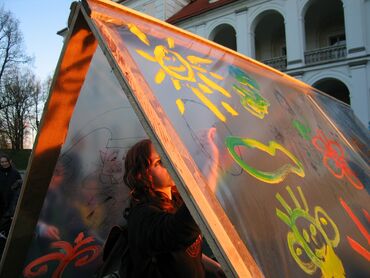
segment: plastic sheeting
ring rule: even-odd
[[[266,277],[366,277],[370,275],[369,258],[369,133],[358,121],[349,107],[288,76],[205,40],[116,5],[90,0],[89,4],[91,23],[108,58],[115,67],[127,86],[122,90],[99,49],[95,55],[77,103],[39,221],[59,225],[62,238],[70,242],[77,238],[92,236],[98,251],[110,226],[118,220],[127,197],[127,191],[122,183],[122,162],[127,148],[145,135],[143,125],[167,157],[177,180],[181,182],[184,199],[193,201],[203,228],[213,236],[221,254],[231,266],[233,275],[262,275]],[[75,267],[72,271],[77,278],[92,272],[100,263],[96,257],[92,267]],[[40,247],[39,238],[35,237],[25,266],[43,253],[34,250]],[[229,254],[234,250],[235,258]]]

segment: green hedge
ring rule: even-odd
[[[28,160],[31,154],[31,149],[17,150],[19,151],[8,149],[0,149],[0,153],[3,154],[3,153],[8,155],[11,159],[13,162],[13,163],[18,170],[26,170],[28,162]]]

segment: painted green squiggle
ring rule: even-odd
[[[310,127],[306,124],[304,124],[299,121],[295,119],[295,120],[292,121],[292,125],[296,128],[300,136],[304,139],[309,141],[311,139],[309,135],[311,132],[311,131]]]
[[[269,105],[263,97],[257,93],[248,89],[246,89],[235,84],[234,83],[233,88],[240,96],[240,102],[243,107],[252,114],[257,117],[261,119],[263,119],[266,114],[268,114],[268,109]]]
[[[288,150],[279,144],[274,141],[270,141],[269,145],[265,145],[258,141],[253,139],[247,138],[243,138],[232,136],[226,138],[225,142],[229,152],[235,161],[248,173],[258,179],[262,181],[267,183],[274,184],[282,182],[289,173],[293,173],[303,178],[305,175],[304,169],[302,163]],[[268,172],[262,171],[250,166],[243,160],[240,157],[236,152],[235,149],[236,146],[243,146],[249,148],[256,148],[262,151],[267,153],[272,156],[275,156],[276,150],[280,150],[292,160],[295,164],[294,166],[290,164],[286,164],[276,170],[272,172]]]
[[[229,73],[240,83],[249,87],[254,90],[259,91],[260,88],[258,84],[253,78],[248,75],[243,71],[239,68],[234,66],[229,66]]]
[[[240,96],[240,102],[243,107],[252,114],[258,118],[263,119],[266,114],[268,114],[268,108],[270,104],[265,98],[261,96],[259,86],[257,82],[251,77],[245,73],[245,72],[238,68],[233,66],[229,66],[229,71],[230,75],[234,77],[242,87],[237,84],[233,84],[233,88]]]

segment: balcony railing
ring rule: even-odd
[[[270,59],[262,60],[262,64],[263,63],[272,67],[276,69],[281,71],[286,70],[287,66],[287,61],[286,56],[281,56],[279,57],[272,58]]]
[[[305,52],[305,63],[308,64],[313,64],[327,61],[331,61],[339,59],[344,58],[347,56],[346,45],[341,45],[339,46],[332,46],[318,49]]]

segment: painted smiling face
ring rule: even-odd
[[[276,208],[276,213],[279,218],[290,227],[291,231],[287,234],[287,241],[290,252],[292,256],[302,270],[311,275],[320,269],[323,277],[345,277],[344,269],[340,258],[335,254],[334,249],[339,243],[340,239],[339,231],[335,223],[321,207],[315,206],[315,215],[314,217],[309,214],[307,203],[300,188],[298,188],[303,204],[303,206],[300,205],[297,199],[289,187],[286,188],[296,207],[292,209],[282,197],[279,193],[275,196],[285,209],[287,214]]]

